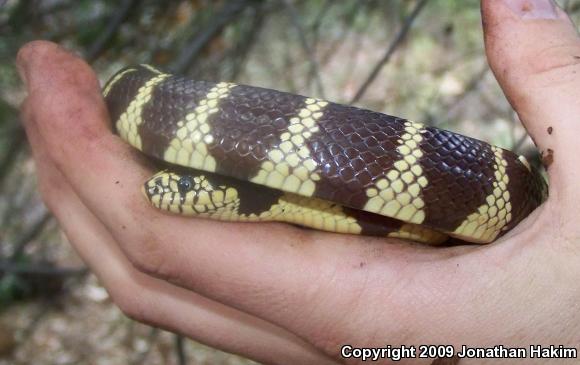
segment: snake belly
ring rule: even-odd
[[[145,183],[144,190],[148,199],[155,207],[176,213],[229,221],[281,221],[327,231],[404,238],[430,243],[440,243],[450,236],[467,242],[489,243],[510,230],[546,199],[547,186],[541,174],[521,156],[476,139],[401,118],[354,107],[269,89],[223,82],[196,81],[162,72],[148,65],[125,67],[110,78],[103,92],[115,131],[128,143],[150,157],[168,164],[169,169],[158,173]]]

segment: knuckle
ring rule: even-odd
[[[168,267],[167,263],[170,258],[163,248],[163,239],[153,230],[139,225],[137,232],[133,238],[124,241],[123,249],[124,249],[128,259],[134,268],[139,272],[156,277],[167,278],[169,274],[165,268]]]
[[[145,302],[142,297],[142,288],[135,288],[133,284],[129,284],[128,288],[122,284],[123,290],[111,289],[109,292],[112,300],[127,317],[139,322],[146,322],[148,319],[148,311],[145,307]]]
[[[180,253],[179,247],[183,247],[189,239],[180,228],[179,221],[176,221],[153,210],[139,194],[120,194],[119,199],[119,205],[125,207],[128,214],[118,220],[119,227],[114,227],[119,234],[117,239],[129,261],[136,270],[145,274],[170,281],[179,280],[182,274],[179,268],[183,268],[183,257]]]

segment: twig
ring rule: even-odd
[[[45,276],[58,276],[62,277],[77,276],[81,276],[88,273],[88,268],[65,268],[39,263],[17,263],[6,261],[0,261],[0,274],[31,274]]]
[[[345,71],[342,77],[344,81],[343,85],[349,85],[354,82],[358,82],[358,78],[355,76],[356,72],[357,66],[360,60],[356,57],[352,56],[353,57],[348,57],[348,60],[345,64],[346,67],[344,67]],[[374,26],[373,21],[369,20],[355,32],[351,36],[353,41],[349,42],[353,47],[352,48],[353,55],[357,51],[365,38],[369,36],[367,32],[370,27]]]
[[[140,365],[145,363],[153,347],[151,344],[157,339],[159,333],[159,329],[154,327],[152,327],[148,335],[147,340],[148,346],[144,352],[135,357],[134,361],[130,361],[132,365]]]
[[[150,63],[159,63],[159,61],[155,59],[157,54],[163,54],[173,50],[175,53],[177,47],[174,45],[175,37],[177,34],[181,35],[181,32],[170,32],[171,38],[171,42],[166,42],[167,32],[151,32],[152,38],[149,42],[150,47],[146,47],[147,54],[144,59],[145,62]],[[158,19],[157,29],[165,30],[166,29],[171,29],[174,24],[175,19],[178,15],[179,11],[179,2],[171,1],[165,1],[163,2],[156,2],[156,6],[154,11],[151,15],[153,19]],[[196,11],[189,21],[190,24],[197,24],[201,16],[204,12],[200,11]],[[124,49],[133,45],[125,41],[124,44],[118,44],[118,49]],[[167,60],[164,60],[160,63],[165,64]]]
[[[41,216],[27,231],[22,234],[14,244],[14,248],[12,254],[9,258],[13,261],[17,260],[18,258],[22,256],[27,245],[42,232],[47,223],[51,220],[52,216],[49,211],[45,211]]]
[[[344,41],[348,38],[347,33],[353,29],[352,25],[358,14],[361,8],[365,3],[365,1],[354,1],[353,6],[348,9],[344,23],[345,25],[341,27],[341,33],[332,41],[330,45],[324,53],[321,58],[320,65],[326,65],[330,60],[333,55],[337,53],[339,48],[347,43]]]
[[[293,55],[289,48],[290,47],[285,47],[283,51],[284,52],[282,57],[283,61],[283,65],[282,69],[286,71],[282,72],[286,85],[286,91],[296,93],[298,89],[295,81],[297,78],[294,74],[294,66],[292,58]],[[283,37],[283,42],[286,44],[290,43],[288,32],[284,32],[282,36]],[[273,65],[273,63],[268,59],[269,63]],[[275,69],[273,66],[271,69]]]
[[[333,3],[333,1],[331,0],[326,0],[321,7],[319,12],[316,16],[310,27],[313,33],[317,33],[320,28],[323,19],[328,12],[328,11]]]
[[[491,96],[489,96],[485,93],[479,93],[481,103],[485,106],[487,110],[496,114],[503,119],[510,120],[514,122],[513,114],[512,113],[513,111],[510,106],[503,107],[497,106],[497,100]]]
[[[221,10],[208,22],[209,24],[206,28],[194,36],[192,40],[186,45],[181,53],[169,68],[172,71],[176,73],[183,73],[192,67],[195,59],[203,48],[215,37],[222,32],[225,27],[231,22],[253,1],[245,0],[239,0],[226,2]]]
[[[381,70],[387,63],[398,47],[406,37],[414,21],[426,4],[428,0],[420,0],[411,13],[406,19],[398,34],[388,48],[381,60],[376,65],[350,102],[352,104],[358,102],[378,75]]]
[[[570,15],[580,10],[580,3],[577,2],[572,4],[564,11]]]
[[[263,10],[261,5],[256,8],[256,14],[254,14],[253,20],[244,40],[240,42],[238,46],[236,47],[235,54],[237,54],[237,59],[234,63],[231,75],[231,80],[236,81],[245,64],[248,56],[250,54],[251,50],[254,45],[257,38],[264,25],[264,15]]]
[[[312,35],[312,50],[316,53],[320,32],[320,28],[324,17],[325,17],[334,1],[331,0],[326,0],[324,4],[321,6],[320,10],[316,16],[315,19],[311,25],[310,28]]]
[[[175,349],[178,362],[179,365],[187,365],[187,358],[185,353],[184,344],[184,340],[183,336],[179,335],[175,334],[177,335],[174,335],[175,341]]]
[[[475,74],[468,82],[463,93],[455,99],[454,104],[462,102],[466,98],[468,94],[477,89],[480,83],[486,76],[490,70],[487,64],[485,64],[480,71]]]
[[[26,141],[24,129],[20,126],[15,128],[10,137],[10,144],[7,149],[6,153],[0,161],[0,189],[1,191],[5,180],[9,174],[12,170],[13,164],[19,159],[15,158],[26,145]]]
[[[448,109],[447,118],[448,120],[453,117],[454,111],[459,104],[469,95],[473,92],[477,90],[482,80],[485,78],[489,71],[489,67],[486,63],[478,72],[474,74],[472,78],[467,82],[463,92],[459,95],[454,98],[451,102],[447,103],[447,111]],[[431,126],[436,126],[441,124],[442,119],[432,119],[432,113],[428,110],[423,114],[426,114],[425,120],[428,120]],[[435,100],[438,97],[439,93],[438,91],[432,98],[431,105],[433,105]]]
[[[309,80],[314,79],[318,88],[318,92],[323,99],[325,96],[324,89],[320,75],[319,70],[319,66],[312,49],[306,38],[305,31],[300,21],[298,12],[292,3],[288,0],[282,0],[285,6],[289,13],[291,22],[298,34],[299,39],[301,46],[310,65],[310,69],[308,75]]]
[[[106,49],[106,47],[113,38],[120,27],[128,17],[131,11],[137,4],[140,0],[124,0],[118,10],[112,18],[107,27],[89,48],[86,54],[86,58],[89,63],[94,62]]]

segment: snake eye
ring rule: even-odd
[[[183,176],[179,179],[178,184],[178,189],[180,193],[186,193],[191,190],[193,186],[193,182],[190,176]]]

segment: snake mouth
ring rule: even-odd
[[[235,210],[238,203],[238,192],[233,188],[210,182],[205,175],[198,175],[184,174],[171,170],[165,170],[156,174],[147,180],[142,186],[142,192],[151,205],[156,208],[165,211],[187,215],[205,216],[207,217],[215,215],[226,214],[227,211]]]
[[[144,184],[142,188],[143,193],[151,205],[155,208],[166,212],[188,216],[193,216],[209,218],[216,216],[216,219],[222,219],[235,220],[235,211],[237,206],[234,200],[230,199],[229,203],[225,201],[225,193],[222,191],[216,191],[209,193],[205,191],[198,192],[196,191],[190,191],[186,194],[165,189],[157,185],[152,185]]]

